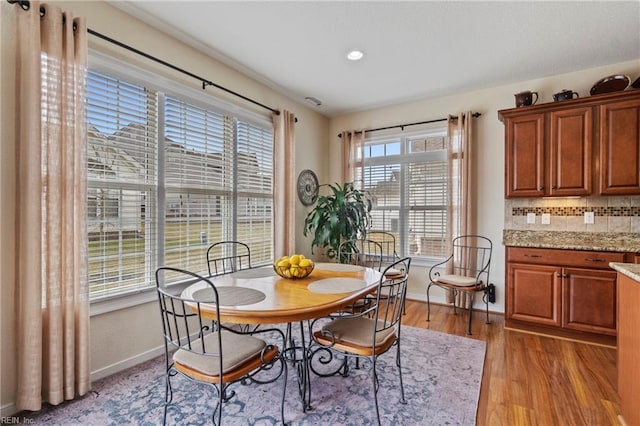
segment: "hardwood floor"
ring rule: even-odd
[[[474,311],[472,336],[466,336],[468,314],[459,312],[455,316],[451,307],[432,304],[431,321],[426,323],[426,303],[407,300],[407,314],[403,319],[403,324],[487,341],[487,348],[476,425],[538,425],[542,426],[565,425],[619,425],[617,417],[620,412],[620,403],[617,391],[616,349],[563,340],[504,329],[504,316],[490,313],[491,324],[485,324],[485,312]]]

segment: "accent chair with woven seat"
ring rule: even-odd
[[[373,390],[378,424],[380,424],[380,412],[378,400],[378,390],[380,385],[376,367],[379,357],[396,346],[395,361],[398,370],[400,393],[400,403],[406,404],[402,379],[401,356],[401,320],[405,301],[411,258],[407,257],[389,265],[381,275],[377,289],[365,304],[366,308],[356,312],[337,314],[314,320],[310,326],[313,338],[311,349],[312,371],[320,377],[336,374],[348,376],[350,359],[368,359],[371,367]],[[337,365],[329,372],[321,371],[315,367],[312,359],[316,357],[321,368],[327,368],[333,359]],[[384,272],[391,268],[405,272],[394,279],[386,277]]]
[[[455,314],[458,307],[468,308],[468,335],[472,334],[473,305],[475,293],[482,292],[486,310],[486,323],[489,324],[488,297],[489,276],[492,252],[492,241],[486,237],[475,235],[466,235],[457,237],[452,240],[452,250],[447,259],[431,267],[428,275],[427,292],[427,321],[430,321],[430,289],[434,286],[441,287],[450,293]]]
[[[216,397],[211,399],[215,405],[212,416],[213,424],[221,425],[224,403],[235,396],[232,385],[256,383],[260,384],[273,383],[281,377],[283,382],[280,415],[284,425],[284,404],[287,380],[287,365],[280,349],[285,346],[285,337],[283,332],[275,328],[249,332],[238,331],[221,324],[217,289],[209,279],[188,271],[169,267],[160,267],[156,272],[156,283],[162,323],[165,351],[165,402],[163,424],[166,424],[167,412],[173,398],[171,378],[179,373],[194,381],[209,385],[214,389]],[[166,289],[166,282],[206,283],[210,289],[205,300],[187,299],[174,295]],[[270,343],[256,336],[265,332],[270,339],[277,339],[280,346]],[[210,309],[213,304],[216,310]]]

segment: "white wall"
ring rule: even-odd
[[[497,286],[497,303],[489,306],[491,311],[504,312],[505,261],[502,240],[502,231],[504,226],[504,126],[498,119],[497,110],[515,107],[514,94],[526,90],[537,91],[540,97],[538,103],[553,102],[552,95],[564,89],[576,90],[581,96],[588,96],[591,86],[603,77],[614,74],[627,74],[632,80],[640,76],[640,59],[637,60],[511,84],[438,98],[385,107],[330,119],[329,133],[330,165],[329,176],[334,180],[341,180],[341,146],[337,134],[345,130],[367,129],[440,118],[468,110],[480,112],[482,116],[475,121],[477,143],[478,195],[478,232],[490,238],[494,244],[491,272],[491,280]],[[427,269],[412,266],[413,272],[409,287],[409,298],[425,299]],[[438,300],[442,300],[443,294],[439,292]],[[484,306],[476,300],[476,307]]]

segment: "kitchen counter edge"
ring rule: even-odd
[[[567,231],[543,231],[515,230],[503,229],[503,242],[504,246],[539,248],[546,248],[576,250],[603,251],[635,253],[640,253],[640,234],[636,233],[573,232]]]

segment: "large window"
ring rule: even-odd
[[[206,99],[192,99],[163,92],[145,84],[137,84],[92,69],[89,73],[87,97],[88,137],[88,182],[89,286],[92,300],[147,289],[155,286],[155,269],[162,264],[197,272],[206,272],[206,250],[212,242],[224,240],[240,240],[250,245],[253,265],[265,264],[272,259],[272,126],[267,120],[248,120],[207,104]]]
[[[397,252],[403,256],[421,257],[434,259],[443,257],[445,241],[447,233],[447,187],[445,128],[422,133],[404,134],[381,137],[370,137],[365,140],[363,177],[364,189],[370,193],[373,201],[371,229],[388,231],[394,234],[398,245]]]

